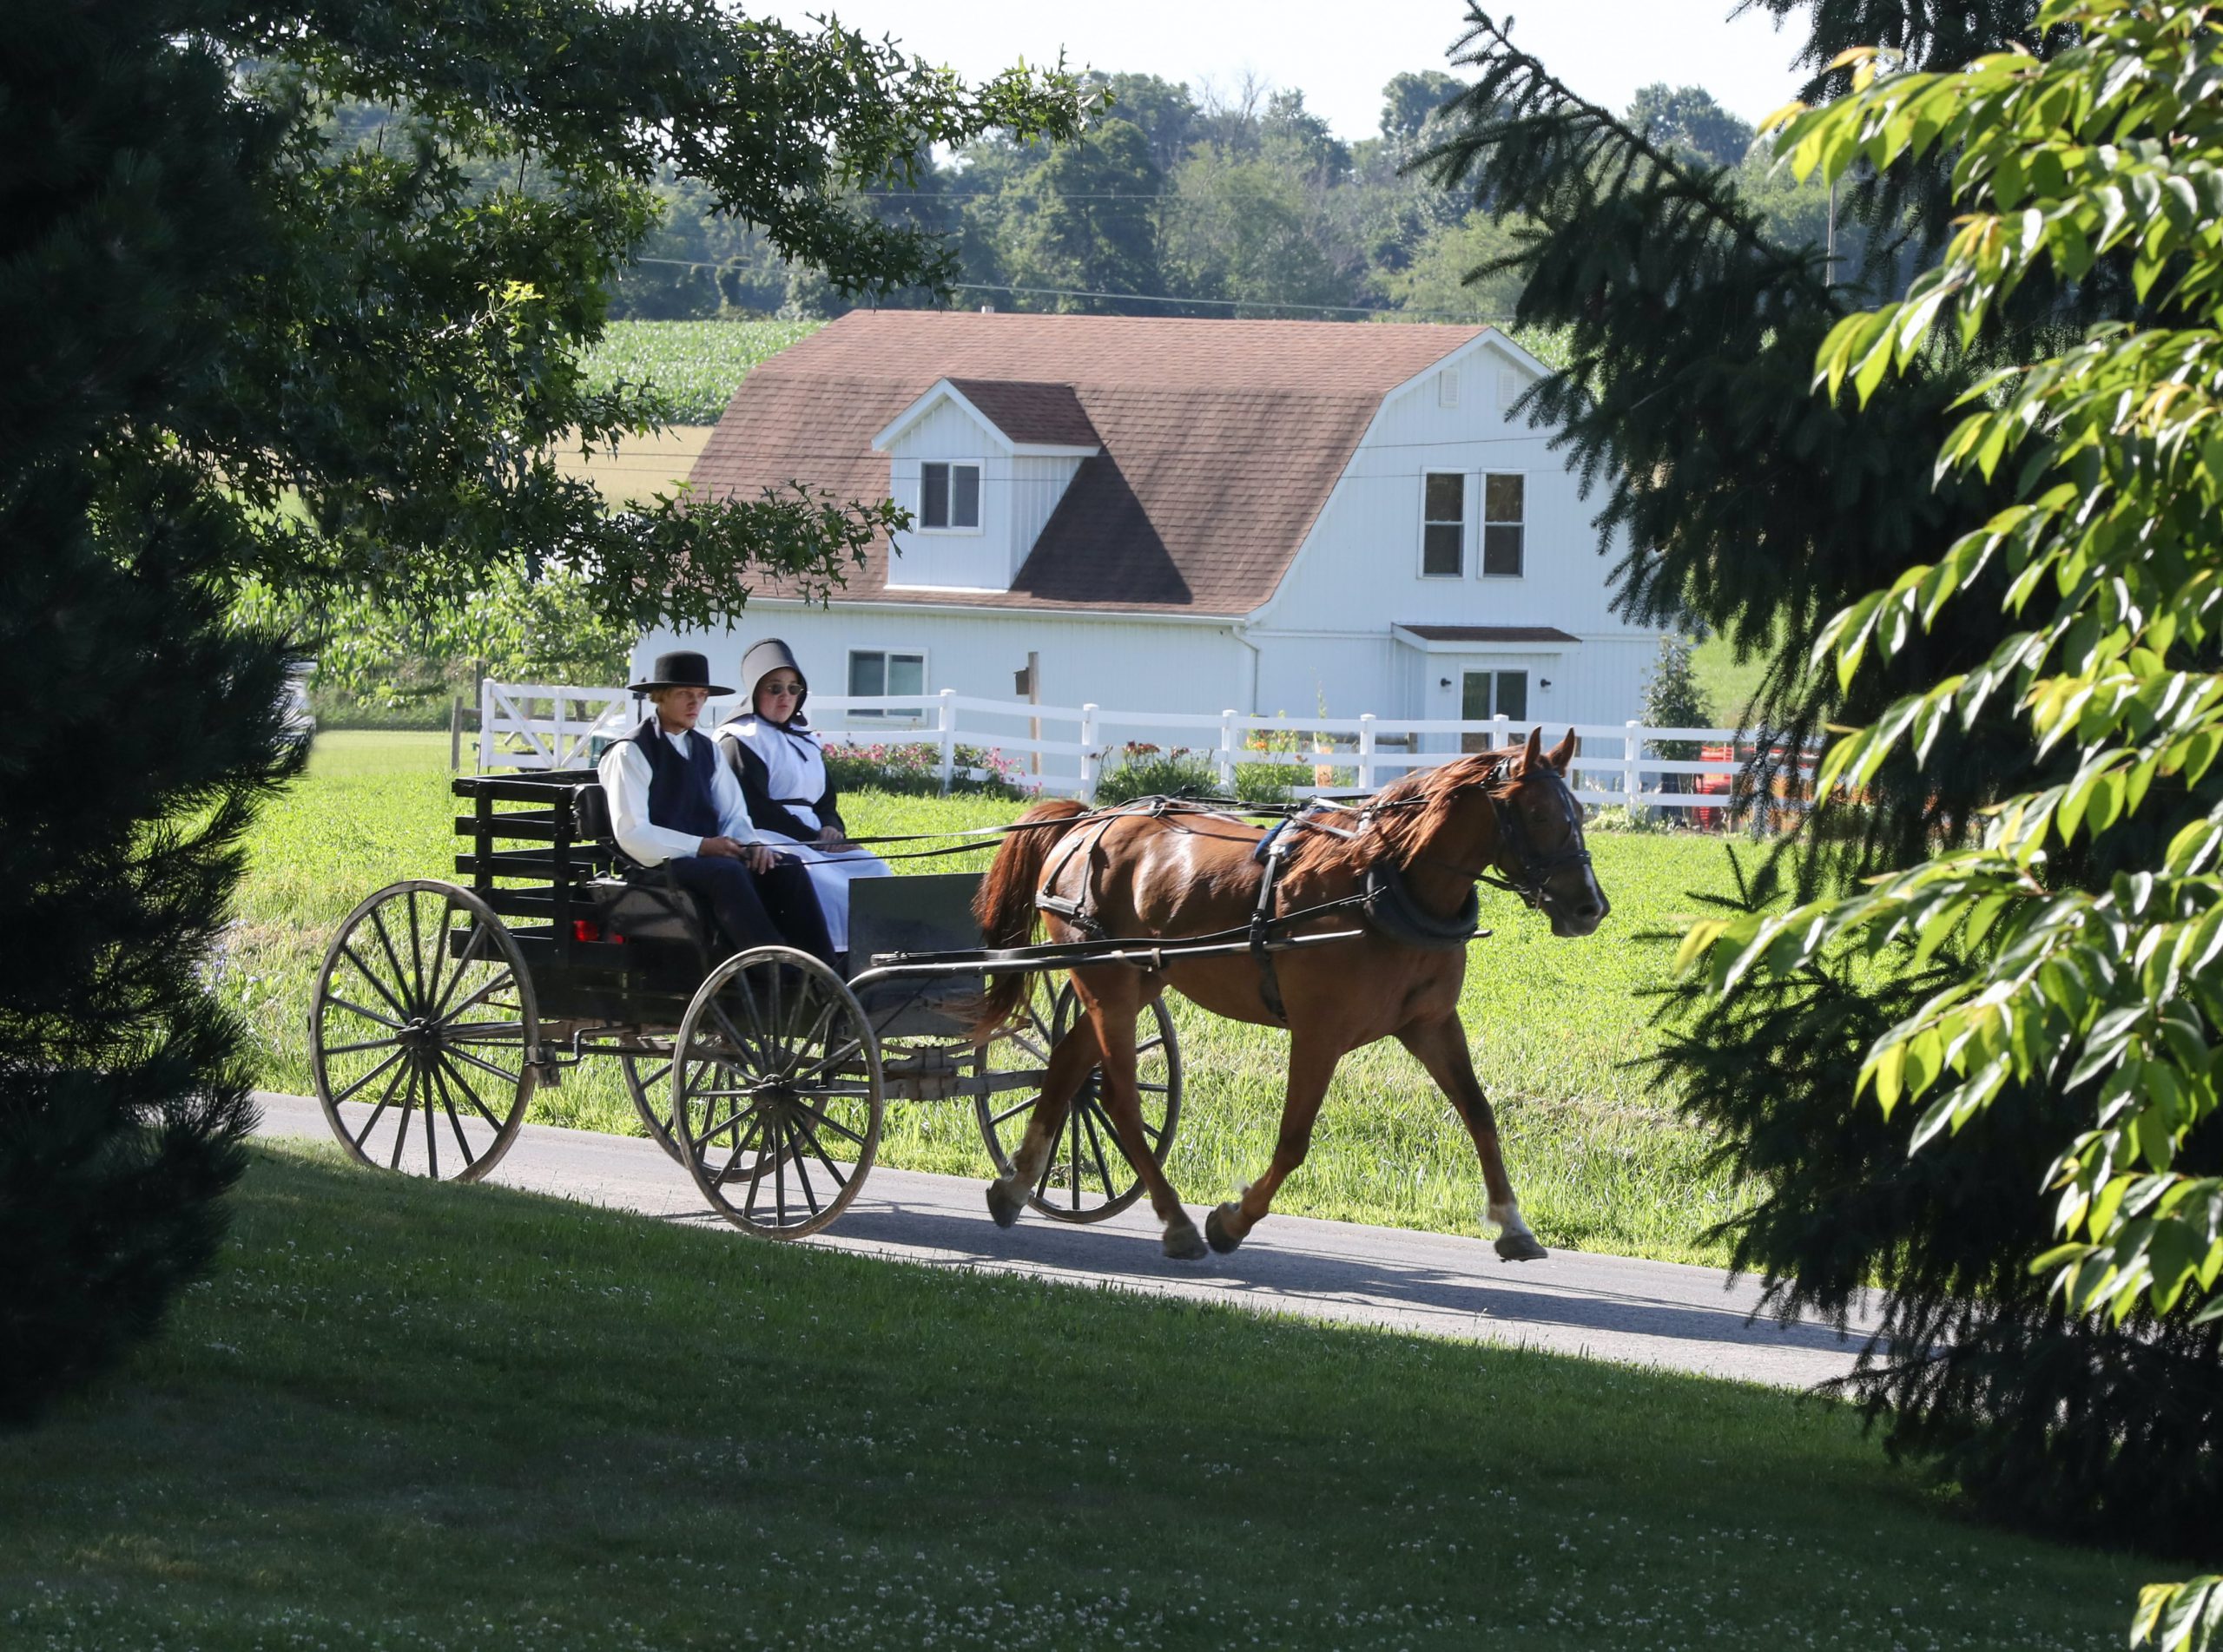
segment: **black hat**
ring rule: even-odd
[[[788,645],[779,638],[766,638],[751,644],[743,655],[741,673],[750,710],[754,711],[756,688],[764,677],[782,667],[792,670],[803,683],[805,693],[797,698],[789,721],[800,724],[801,709],[808,696],[808,679]]]
[[[629,693],[640,694],[659,689],[683,688],[702,688],[714,697],[733,694],[730,688],[710,683],[708,659],[702,652],[679,651],[658,655],[649,679],[627,685]]]

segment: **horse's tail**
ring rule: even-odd
[[[1088,810],[1074,800],[1057,799],[1037,803],[1020,817],[1019,826],[1002,843],[974,898],[973,908],[986,946],[1000,949],[1025,945],[1031,940],[1039,919],[1035,898],[1044,865],[1054,845]],[[986,1037],[1001,1028],[1014,1016],[1031,982],[1030,975],[1017,972],[995,975],[976,1010],[975,1036]]]

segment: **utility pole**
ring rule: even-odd
[[[1829,274],[1828,279],[1831,286],[1837,282],[1837,259],[1835,252],[1835,185],[1833,178],[1828,187],[1828,198],[1825,237],[1825,248]]]

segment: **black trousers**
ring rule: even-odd
[[[754,873],[738,858],[690,856],[674,858],[663,863],[678,885],[706,898],[727,943],[735,952],[765,944],[788,944],[811,954],[834,968],[839,968],[824,918],[806,869],[798,862],[781,859],[768,873]]]

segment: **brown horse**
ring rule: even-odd
[[[1270,976],[1253,953],[1167,960],[1158,971],[1098,964],[1071,971],[1085,1013],[1055,1045],[1011,1171],[988,1186],[987,1205],[999,1226],[1014,1221],[1057,1139],[1073,1097],[1092,1068],[1101,1067],[1105,1110],[1162,1222],[1168,1256],[1199,1258],[1206,1244],[1148,1149],[1135,1082],[1138,1014],[1169,985],[1217,1016],[1290,1030],[1288,1087],[1278,1141],[1266,1174],[1206,1219],[1210,1247],[1231,1252],[1265,1215],[1280,1185],[1304,1160],[1318,1108],[1345,1053],[1393,1036],[1415,1056],[1460,1114],[1478,1150],[1500,1256],[1526,1261],[1547,1254],[1524,1222],[1501,1157],[1494,1114],[1474,1074],[1458,1008],[1476,882],[1494,871],[1565,938],[1590,935],[1609,911],[1584,846],[1580,811],[1564,778],[1575,746],[1573,731],[1547,754],[1535,731],[1524,747],[1461,758],[1394,782],[1356,812],[1329,814],[1323,826],[1292,826],[1273,906],[1285,914],[1376,892],[1362,918],[1355,904],[1301,922],[1276,935],[1363,928],[1361,937],[1275,952]],[[1243,928],[1259,907],[1258,828],[1192,805],[1092,812],[1063,800],[1035,805],[1000,849],[974,904],[990,946],[1025,945],[1041,920],[1053,940],[1195,937]],[[1032,977],[1004,975],[995,979],[981,1010],[984,1035],[1012,1017]]]

